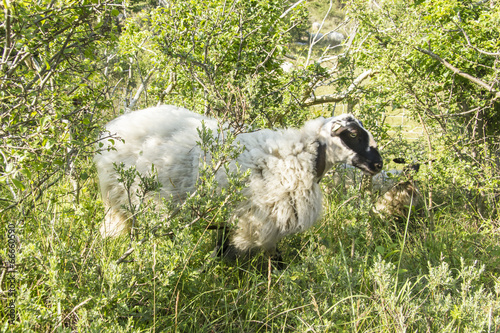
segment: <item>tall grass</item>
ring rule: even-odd
[[[326,190],[324,218],[311,231],[287,238],[279,245],[288,264],[285,270],[276,271],[264,256],[258,256],[246,262],[229,263],[210,257],[214,236],[202,228],[174,230],[174,235],[153,238],[138,247],[126,263],[116,264],[117,260],[129,246],[129,237],[103,240],[97,232],[104,214],[93,178],[88,178],[77,204],[69,193],[69,180],[50,191],[49,200],[41,201],[24,219],[18,234],[15,311],[17,316],[14,324],[9,324],[6,311],[2,312],[2,332],[70,332],[74,331],[117,332],[296,332],[385,332],[421,331],[434,332],[500,332],[499,232],[497,220],[476,220],[472,211],[462,208],[459,190],[454,194],[455,200],[439,207],[434,213],[435,229],[429,228],[426,216],[413,213],[406,221],[394,222],[393,232],[389,232],[388,221],[377,220],[369,214],[370,198],[360,198],[357,189],[337,190],[326,180],[323,184]],[[10,211],[2,219],[20,224],[20,212]],[[2,289],[2,310],[6,304],[4,271]],[[2,247],[0,256],[6,259],[6,250]]]

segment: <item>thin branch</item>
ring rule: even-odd
[[[452,20],[452,21],[462,33],[464,36],[466,40],[469,47],[480,53],[491,56],[499,56],[500,54],[500,52],[490,52],[482,50],[472,45],[472,44],[468,35],[462,27],[457,23]]]
[[[290,11],[304,1],[305,0],[300,0],[294,4],[285,11],[279,18],[281,19],[285,17]]]
[[[313,46],[319,42],[324,36],[318,39],[316,39],[318,35],[318,33],[320,31],[324,24],[326,19],[328,16],[332,8],[333,4],[331,0],[330,1],[329,8],[324,17],[323,18],[322,22],[318,31],[314,33],[314,35],[313,39],[309,41],[310,43],[308,51],[308,54],[305,62],[305,66],[306,68],[309,64],[310,58],[311,60]]]
[[[169,77],[170,84],[167,87],[164,91],[162,91],[159,97],[158,103],[157,106],[159,106],[164,103],[163,102],[164,97],[172,92],[176,86],[177,82],[177,77],[175,72],[170,72]]]
[[[481,107],[479,107],[466,111],[458,113],[453,113],[447,114],[441,113],[443,114],[434,115],[431,117],[440,118],[446,118],[463,116],[468,115],[468,114],[477,112]]]
[[[90,297],[73,308],[70,313],[67,314],[63,319],[58,321],[58,322],[51,332],[51,333],[55,332],[60,325],[72,314],[79,308],[84,305],[92,299],[92,297]]]
[[[500,92],[487,83],[467,73],[466,73],[455,67],[431,51],[423,49],[419,47],[416,47],[417,50],[423,53],[428,55],[437,60],[444,66],[449,69],[454,73],[468,80],[485,89],[494,94],[496,98],[500,98]]]
[[[156,69],[156,67],[153,67],[148,73],[144,80],[142,80],[142,82],[135,95],[130,101],[130,102],[125,111],[126,113],[132,111],[135,106],[141,95],[148,83],[153,73]]]
[[[318,96],[314,96],[308,98],[302,102],[302,106],[310,106],[329,103],[339,102],[343,100],[349,96],[363,81],[377,73],[370,69],[364,72],[357,77],[353,82],[345,91],[338,94],[333,94]]]
[[[432,141],[426,125],[419,111],[418,116],[427,140],[428,148],[428,164],[429,170],[432,170],[432,163],[434,160],[432,156],[433,150]],[[428,214],[431,230],[434,230],[434,224],[433,201],[433,192],[432,181],[430,181],[428,191],[428,204],[427,208]]]
[[[11,48],[11,18],[9,4],[7,4],[4,9],[5,21],[5,43],[2,58],[2,67],[6,67],[7,65],[7,61],[8,55],[11,51],[10,46]]]

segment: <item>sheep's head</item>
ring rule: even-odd
[[[360,169],[367,174],[374,175],[381,171],[383,165],[383,161],[379,153],[376,142],[370,132],[365,129],[360,121],[349,114],[344,114],[339,116],[326,119],[320,131],[319,139],[320,143],[326,145],[326,156],[327,168],[331,167],[336,163],[347,163]]]

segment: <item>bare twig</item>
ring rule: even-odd
[[[2,59],[2,67],[6,68],[8,55],[10,53],[11,49],[11,15],[9,5],[7,1],[7,4],[4,9],[5,21],[5,42]]]
[[[300,0],[294,4],[285,11],[279,18],[281,19],[285,17],[290,11],[304,1],[305,0]]]
[[[431,138],[426,125],[420,113],[418,113],[418,116],[424,132],[426,136],[428,147],[428,152],[429,156],[428,165],[429,169],[432,169],[432,163],[434,160],[432,156],[433,152],[433,150]],[[429,219],[431,230],[433,230],[434,226],[433,200],[433,198],[432,181],[429,181],[429,188],[428,195],[429,193],[428,202],[428,206],[427,208],[429,216]],[[412,194],[412,198],[413,200],[413,196]]]
[[[309,64],[310,58],[311,60],[313,46],[319,42],[324,36],[320,38],[317,39],[317,34],[316,32],[313,38],[310,42],[308,53],[305,63],[305,67],[307,67]],[[324,24],[326,19],[328,16],[333,6],[333,4],[331,0],[330,1],[329,8],[324,17],[318,31],[320,31]]]
[[[175,72],[171,72],[169,75],[170,83],[165,90],[161,92],[159,100],[157,106],[160,106],[163,102],[164,97],[169,94],[173,91],[177,83],[176,78],[176,74]]]
[[[302,106],[311,106],[321,104],[332,103],[341,101],[348,97],[363,81],[377,73],[370,69],[360,74],[346,90],[342,92],[337,94],[333,94],[318,96],[313,96],[308,98],[302,102]]]
[[[464,36],[467,42],[467,45],[471,48],[480,53],[491,56],[499,56],[500,54],[500,52],[490,52],[482,50],[478,48],[473,45],[472,44],[468,35],[462,27],[457,23],[453,21],[452,21],[462,33]]]
[[[471,113],[474,113],[478,111],[482,107],[476,107],[476,108],[462,112],[458,113],[442,114],[434,115],[431,117],[440,118],[449,118],[454,117],[465,116]]]
[[[423,53],[428,55],[437,60],[444,66],[449,69],[454,73],[466,79],[487,90],[495,95],[495,98],[500,98],[500,92],[487,83],[467,73],[466,73],[455,67],[434,53],[428,50],[423,49],[419,47],[416,47],[417,50]]]
[[[76,306],[61,320],[60,320],[52,330],[51,333],[55,332],[60,325],[72,314],[79,308],[89,302],[92,298],[93,297],[90,297]]]
[[[130,101],[129,105],[126,108],[125,113],[130,112],[134,108],[142,93],[146,87],[153,73],[156,69],[156,67],[153,67],[148,73],[142,82],[135,95]]]

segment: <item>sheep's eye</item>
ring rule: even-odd
[[[357,137],[357,133],[355,132],[350,132],[350,137],[352,138],[356,138]]]

